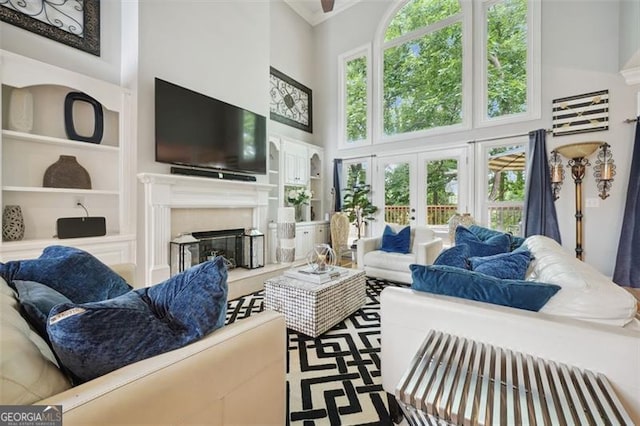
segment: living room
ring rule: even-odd
[[[554,99],[609,90],[608,130],[596,133],[546,137],[548,151],[569,143],[598,140],[610,143],[617,171],[608,198],[601,200],[590,169],[583,188],[585,200],[591,201],[584,210],[582,243],[586,262],[608,277],[613,274],[621,229],[633,149],[634,125],[624,121],[640,115],[640,56],[638,30],[638,5],[632,0],[590,1],[550,0],[541,2],[539,114],[505,124],[475,125],[449,132],[431,133],[385,142],[373,122],[370,144],[344,149],[341,138],[339,57],[363,46],[370,46],[373,56],[378,54],[382,25],[399,3],[390,1],[353,1],[343,11],[336,0],[336,12],[325,17],[308,17],[314,24],[308,22],[285,1],[106,1],[100,2],[100,56],[92,55],[2,21],[0,25],[0,49],[28,57],[120,86],[130,93],[132,108],[127,114],[132,144],[129,153],[130,171],[124,183],[131,193],[127,234],[134,235],[126,261],[139,265],[151,265],[159,254],[151,251],[150,239],[156,235],[146,214],[145,184],[137,174],[169,175],[169,166],[155,161],[154,78],[159,78],[269,117],[269,70],[271,66],[313,90],[313,132],[308,132],[268,119],[268,135],[303,142],[324,149],[323,176],[333,176],[333,159],[370,158],[372,170],[386,158],[399,154],[413,155],[450,149],[464,152],[464,158],[479,160],[484,141],[527,145],[529,131],[552,128]],[[572,252],[576,237],[573,181],[568,176],[555,204],[563,246]],[[467,195],[459,207],[481,218],[481,188],[469,172]],[[318,218],[331,211],[332,179],[323,179],[323,211],[315,213]],[[135,282],[141,285],[156,283],[153,267],[137,267]],[[369,229],[369,235],[381,235],[385,222],[377,219]],[[225,217],[238,214],[226,206],[206,205],[200,209],[220,209]],[[251,213],[240,212],[242,226],[251,220]],[[258,184],[269,183],[267,175],[257,175]],[[261,216],[263,225],[278,218]],[[203,216],[194,216],[199,227]],[[372,69],[374,80],[380,70]]]

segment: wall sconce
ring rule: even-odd
[[[596,180],[600,198],[604,200],[609,196],[608,191],[609,193],[615,172],[616,167],[611,152],[609,143],[603,143],[600,147],[594,167],[594,176]]]
[[[615,172],[610,146],[605,142],[581,142],[562,146],[553,151],[549,163],[552,188],[554,199],[558,199],[560,187],[564,178],[561,161],[557,154],[561,155],[568,159],[568,165],[571,169],[572,177],[575,183],[576,235],[576,258],[583,260],[582,237],[583,228],[582,223],[583,214],[582,209],[582,181],[585,175],[586,167],[591,165],[587,158],[600,148],[594,168],[594,174],[598,188],[600,192],[599,196],[603,199],[607,198]]]
[[[550,175],[551,179],[552,193],[555,201],[559,198],[559,193],[563,182],[565,177],[565,172],[563,168],[562,160],[557,150],[553,150],[550,157],[549,162]]]

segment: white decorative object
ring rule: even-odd
[[[312,250],[307,255],[306,259],[308,267],[315,273],[323,273],[331,271],[335,267],[337,259],[335,251],[331,248],[329,244],[323,243],[319,244],[316,244]]]
[[[16,88],[11,91],[9,111],[9,129],[12,130],[29,133],[33,128],[33,109],[34,105],[33,100],[33,95],[29,89],[20,88]]]
[[[295,224],[295,212],[293,207],[282,207],[278,209],[277,218],[277,236],[276,261],[280,263],[289,263],[295,261],[295,233],[296,229]]]

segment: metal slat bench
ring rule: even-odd
[[[396,398],[410,425],[630,425],[634,424],[603,375],[467,339],[431,330],[396,388]]]

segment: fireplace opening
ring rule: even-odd
[[[262,254],[262,250],[258,253],[253,252],[254,246],[245,247],[245,241],[249,235],[243,228],[195,232],[182,235],[170,242],[170,263],[172,276],[200,263],[211,260],[217,256],[223,256],[229,270],[240,266],[252,268],[257,263],[253,260],[257,254]],[[259,266],[265,265],[263,261]]]

